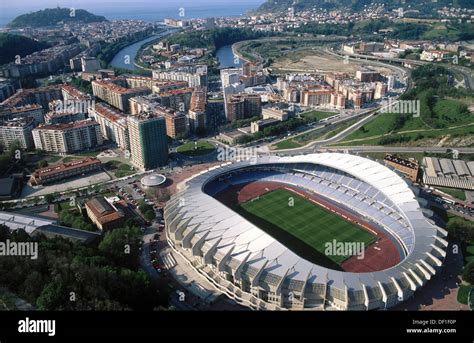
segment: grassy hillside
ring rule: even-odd
[[[301,0],[297,1],[289,0],[269,0],[258,8],[256,12],[262,13],[269,12],[279,12],[286,11],[289,7],[293,6],[296,11],[306,10],[314,8],[335,9],[346,7],[350,8],[355,11],[360,10],[365,6],[374,3],[380,3],[380,1],[368,0]],[[453,7],[461,7],[474,8],[474,3],[470,0],[437,0],[436,2],[432,0],[413,0],[409,2],[411,9],[417,9],[424,12],[446,6]],[[385,0],[383,2],[387,8],[396,8],[406,6],[408,2],[404,0]]]
[[[403,100],[419,101],[420,107],[420,116],[416,117],[410,114],[390,113],[379,114],[377,118],[363,126],[337,145],[354,144],[373,144],[388,145],[412,142],[426,139],[447,137],[456,138],[474,134],[474,115],[469,111],[467,103],[474,103],[474,97],[465,90],[447,86],[448,69],[434,65],[426,65],[414,71],[412,75],[415,86],[410,92],[403,96]]]
[[[39,42],[30,38],[19,35],[10,34],[6,33],[0,33],[0,65],[8,63],[13,61],[18,54],[21,58],[32,53],[49,47],[47,43],[43,42]]]

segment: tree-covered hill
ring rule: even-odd
[[[12,28],[19,28],[28,26],[33,27],[48,26],[55,25],[60,22],[83,22],[85,23],[107,21],[105,17],[95,15],[83,9],[58,8],[49,8],[21,15],[15,18],[8,26]]]
[[[23,57],[36,51],[37,51],[50,47],[47,43],[38,41],[24,36],[6,33],[0,33],[0,65],[8,63],[14,61],[16,55]]]
[[[369,5],[372,3],[381,3],[381,1],[371,0],[268,0],[258,8],[256,12],[260,13],[277,12],[286,11],[288,8],[293,6],[296,11],[306,10],[314,8],[332,9],[345,8],[349,7],[355,11],[362,9],[365,5]],[[425,10],[439,8],[446,6],[451,7],[459,7],[474,8],[474,2],[471,0],[437,0],[436,2],[432,0],[413,0],[409,1],[401,0],[384,0],[383,2],[387,8],[407,7],[408,5],[413,9]]]

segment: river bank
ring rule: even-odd
[[[153,35],[144,39],[127,46],[122,49],[115,55],[109,65],[116,68],[127,69],[133,71],[140,69],[149,70],[139,65],[135,62],[135,58],[142,46],[152,42],[160,39],[171,32],[171,31],[167,30],[157,35]]]

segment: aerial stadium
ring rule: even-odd
[[[200,173],[188,179],[166,205],[164,214],[168,242],[175,252],[185,258],[191,267],[208,280],[219,291],[240,304],[255,310],[363,310],[389,309],[408,299],[431,279],[442,266],[447,249],[446,231],[436,225],[429,217],[429,212],[422,208],[423,200],[416,197],[418,191],[394,171],[372,160],[348,154],[320,153],[288,157],[268,156],[242,161],[228,162]],[[362,247],[357,254],[343,247]]]

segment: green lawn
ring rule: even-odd
[[[75,206],[71,206],[71,202],[69,201],[63,201],[65,202],[57,203],[54,206],[54,210],[57,214],[58,213],[62,210],[69,210],[73,208]]]
[[[206,141],[198,141],[197,143],[195,142],[189,142],[182,145],[177,148],[178,153],[193,157],[195,156],[199,156],[208,154],[214,151],[215,147],[211,144]]]
[[[464,191],[459,189],[442,187],[434,187],[437,189],[457,199],[465,201],[466,200],[466,196]]]
[[[381,136],[389,133],[395,136],[404,136],[409,140],[417,140],[425,138],[431,138],[444,136],[450,134],[453,136],[460,136],[472,134],[473,126],[468,124],[474,124],[474,115],[463,112],[462,101],[451,99],[438,99],[432,108],[435,115],[434,119],[427,118],[421,110],[421,116],[416,118],[411,115],[406,116],[406,120],[401,120],[400,114],[388,113],[379,114],[376,118],[348,136],[341,142],[336,145],[347,145],[349,141],[354,144],[360,144],[391,145],[385,142]],[[415,131],[416,132],[402,132],[406,131]]]
[[[119,161],[115,160],[112,160],[105,163],[105,168],[109,171],[114,172],[115,177],[120,178],[131,175],[135,173],[135,169],[130,165],[126,163],[123,163]]]
[[[115,172],[115,176],[118,178],[120,178],[131,175],[135,174],[136,172],[134,168],[127,164],[122,164]]]
[[[342,255],[330,256],[325,254],[326,244],[335,240],[339,242],[363,242],[366,247],[375,241],[375,237],[358,226],[346,221],[334,214],[298,195],[289,191],[278,189],[240,205],[237,211],[248,220],[252,222],[300,256],[314,263],[333,269],[341,270],[340,264],[350,256]],[[290,198],[295,199],[291,207]]]
[[[471,287],[471,286],[464,285],[460,285],[459,290],[458,288],[457,298],[458,302],[462,304],[466,304],[467,306],[468,301],[468,297]]]
[[[110,169],[114,169],[119,167],[122,163],[121,161],[115,160],[112,160],[108,161],[104,164],[106,168]]]
[[[45,158],[48,162],[49,163],[55,163],[59,161],[64,156],[56,155],[51,155],[49,156],[45,156]]]
[[[301,117],[312,120],[312,121],[316,121],[324,119],[334,115],[339,114],[335,112],[329,112],[314,110],[309,112],[303,113],[302,112]]]
[[[289,138],[273,145],[272,147],[278,149],[289,149],[301,147],[313,141],[331,138],[332,137],[349,127],[357,122],[358,119],[353,119],[348,121],[333,125],[328,126],[320,129],[312,130],[295,137]]]
[[[331,138],[335,136],[341,132],[345,130],[356,123],[360,119],[353,119],[339,124],[335,124],[334,128],[336,129],[329,131],[327,135],[325,135],[325,139],[327,139]]]
[[[303,146],[292,139],[288,139],[279,142],[275,144],[275,147],[278,149],[291,149],[301,147],[299,146]]]

